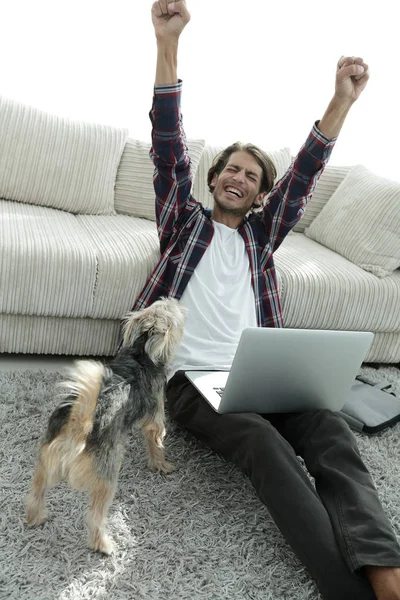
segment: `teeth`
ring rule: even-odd
[[[228,192],[232,192],[236,194],[241,198],[243,197],[241,191],[236,189],[237,188],[229,187],[225,189]]]

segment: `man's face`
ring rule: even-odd
[[[259,190],[262,177],[262,169],[254,157],[246,152],[240,151],[231,154],[227,164],[223,170],[219,175],[214,174],[211,184],[215,187],[213,194],[215,203],[221,211],[229,213],[236,216],[245,216],[252,207],[254,203],[260,203],[264,194],[259,194]]]

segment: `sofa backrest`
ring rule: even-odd
[[[0,198],[4,199],[54,208],[73,213],[96,214],[115,214],[114,205],[114,189],[117,170],[128,135],[128,130],[87,122],[74,121],[53,115],[4,97],[0,97]]]
[[[154,167],[149,155],[150,143],[128,138],[128,130],[86,122],[75,121],[55,116],[7,98],[0,96],[0,198],[59,209],[77,214],[111,214],[120,213],[155,220],[153,177]],[[193,181],[192,194],[203,206],[213,208],[213,199],[207,185],[207,175],[214,159],[225,147],[206,145],[204,140],[188,139],[188,149],[191,160]],[[311,200],[302,219],[293,229],[297,232],[303,232],[320,212],[352,167],[332,166],[328,164],[316,186]],[[275,183],[285,174],[293,159],[289,147],[268,152],[277,168]]]
[[[149,155],[151,144],[129,138],[126,143],[117,172],[115,190],[115,208],[118,213],[144,218],[155,221],[155,196],[153,182],[154,165]],[[195,177],[205,144],[205,140],[195,139],[187,139],[188,151],[191,161],[191,170],[193,179]]]
[[[298,223],[293,229],[293,231],[303,233],[307,227],[308,228],[324,207],[329,199],[353,167],[351,166],[335,166],[327,164],[323,172],[318,181],[311,198],[306,208],[304,215]]]

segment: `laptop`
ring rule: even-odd
[[[374,337],[370,332],[251,327],[243,329],[230,371],[185,370],[185,375],[209,403],[218,413],[253,412],[262,414],[270,413],[298,412],[319,409],[341,410],[351,387],[356,377]]]

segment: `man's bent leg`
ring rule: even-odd
[[[272,421],[281,433],[295,449],[296,453],[303,457],[309,471],[315,479],[317,491],[329,514],[338,543],[350,569],[356,571],[367,565],[390,567],[400,567],[400,547],[393,530],[380,502],[377,491],[367,468],[363,462],[357,444],[357,440],[347,424],[338,414],[328,410],[320,410],[307,413],[292,414],[282,417],[272,417]]]
[[[260,499],[264,503],[283,535],[316,582],[325,600],[375,600],[375,595],[367,580],[352,574],[341,553],[333,531],[329,516],[290,444],[279,433],[266,418],[252,413],[228,414],[220,415],[213,410],[190,383],[181,371],[170,380],[167,389],[168,410],[171,416],[216,452],[235,464],[250,477]]]

